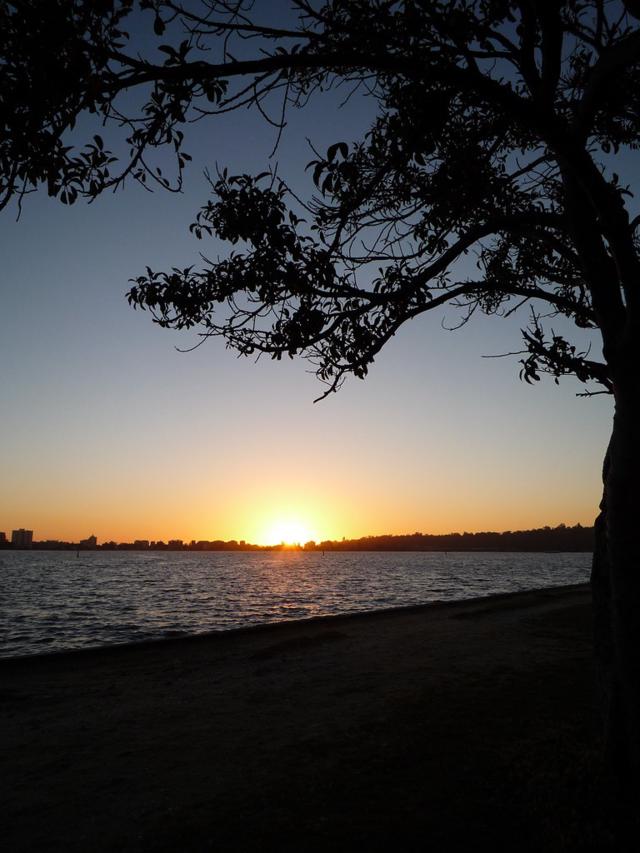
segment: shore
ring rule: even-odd
[[[480,849],[531,851],[607,850],[611,842],[601,810],[597,709],[592,668],[590,594],[586,585],[351,616],[340,616],[139,645],[0,661],[0,725],[3,731],[0,832],[6,851],[186,851],[433,850],[439,852]]]

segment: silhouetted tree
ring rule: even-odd
[[[337,389],[347,374],[364,377],[380,349],[408,320],[451,303],[462,308],[462,321],[476,310],[505,316],[525,304],[530,312],[520,367],[525,381],[572,375],[615,398],[614,425],[604,464],[604,485],[592,574],[599,658],[611,748],[620,774],[637,790],[640,772],[640,539],[637,534],[638,485],[640,481],[640,249],[630,190],[616,173],[619,157],[640,145],[640,4],[636,2],[509,0],[291,0],[283,25],[258,20],[264,5],[220,0],[25,0],[0,3],[1,61],[0,201],[3,205],[43,185],[64,203],[95,196],[130,179],[176,190],[189,157],[182,147],[184,122],[247,106],[275,115],[279,126],[292,108],[308,108],[316,90],[337,84],[370,98],[377,112],[369,132],[356,142],[337,141],[311,163],[316,192],[304,202],[273,174],[231,176],[223,170],[211,181],[213,193],[191,227],[198,239],[214,234],[236,247],[225,260],[202,267],[147,273],[134,281],[128,299],[168,328],[199,327],[203,335],[222,335],[239,353],[310,357],[328,393]],[[70,147],[75,120],[86,112],[122,131],[127,149],[115,156],[97,134],[83,147]],[[561,314],[601,339],[602,358],[544,328],[544,318]],[[154,158],[163,147],[175,153],[175,174],[169,178]],[[477,275],[463,274],[460,261],[471,252]]]

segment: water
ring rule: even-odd
[[[83,552],[78,559],[74,552],[0,552],[0,658],[236,628],[256,624],[433,602],[467,599],[493,594],[585,582],[589,576],[590,554],[581,553],[454,553],[394,552],[358,553],[250,552],[245,553],[213,552]]]

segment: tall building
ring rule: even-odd
[[[11,542],[14,547],[23,548],[31,548],[33,540],[33,531],[21,528],[12,532]]]
[[[4,544],[8,541],[7,540],[5,532],[1,532],[0,530],[0,544]]]
[[[83,548],[92,550],[96,549],[97,545],[97,538],[95,535],[91,535],[86,539],[80,540],[79,545]]]

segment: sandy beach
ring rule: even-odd
[[[328,618],[141,645],[0,661],[0,717],[2,729],[1,835],[5,851],[139,851],[474,850],[484,843],[498,851],[608,850],[609,837],[599,809],[600,772],[596,702],[591,657],[590,592],[581,586],[354,616]]]

